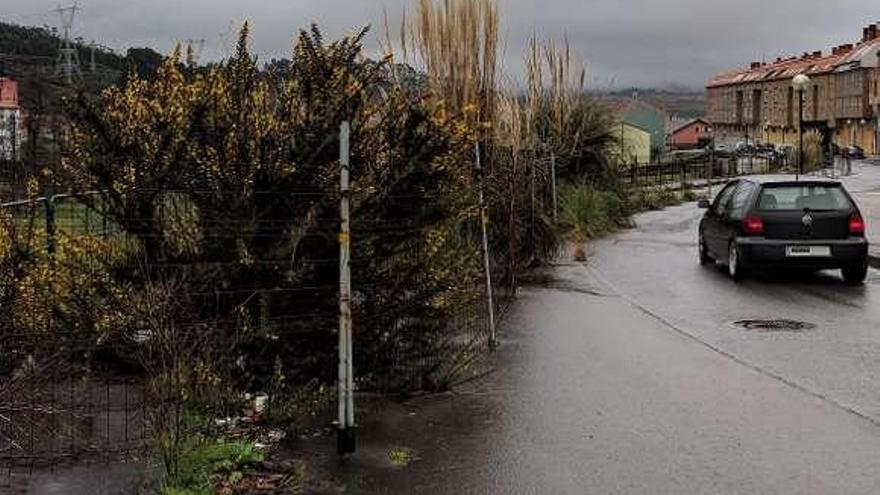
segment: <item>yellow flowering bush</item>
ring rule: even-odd
[[[359,345],[358,364],[366,387],[429,355],[432,360],[447,340],[449,317],[463,300],[474,297],[480,263],[475,234],[477,216],[472,165],[472,120],[448,114],[442,100],[423,92],[417,84],[397,77],[390,60],[370,61],[363,58],[361,43],[365,32],[327,43],[316,27],[300,33],[284,71],[261,71],[247,49],[248,27],[244,25],[235,57],[208,68],[182,63],[176,50],[150,81],[132,75],[124,85],[108,89],[97,98],[81,97],[73,108],[62,170],[71,189],[103,192],[82,201],[101,210],[120,229],[130,251],[114,259],[89,239],[57,247],[57,256],[84,262],[80,249],[115,262],[98,270],[110,277],[106,286],[94,279],[91,287],[49,291],[76,295],[76,300],[100,300],[91,311],[69,301],[56,300],[59,314],[82,318],[71,326],[93,328],[102,343],[140,331],[158,375],[169,376],[169,367],[154,360],[170,354],[155,351],[173,328],[176,345],[193,351],[188,360],[201,362],[202,370],[174,371],[173,377],[212,376],[210,383],[256,391],[269,385],[278,362],[286,363],[283,375],[289,383],[331,382],[335,371],[338,272],[339,130],[342,121],[352,122],[351,143],[353,274]],[[177,293],[163,299],[154,292],[164,287]],[[411,387],[422,378],[407,377],[403,387]],[[134,300],[154,301],[148,305],[135,305]]]

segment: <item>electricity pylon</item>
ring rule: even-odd
[[[73,25],[76,13],[79,8],[76,3],[68,7],[59,7],[53,11],[58,13],[60,18],[62,34],[61,43],[56,64],[56,75],[63,74],[67,83],[71,84],[74,76],[80,79],[82,77],[78,52],[77,48],[71,41],[70,35]]]

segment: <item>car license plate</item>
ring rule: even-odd
[[[831,257],[831,248],[828,246],[786,246],[786,257]]]

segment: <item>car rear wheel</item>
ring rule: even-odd
[[[699,261],[700,265],[704,266],[713,262],[714,261],[709,254],[702,234],[700,234],[698,243],[699,257]]]
[[[739,281],[743,279],[745,275],[745,270],[739,250],[735,242],[731,242],[729,246],[728,262],[727,264],[729,277],[735,281]]]
[[[855,285],[860,285],[866,281],[868,269],[867,264],[859,264],[861,265],[846,267],[842,269],[843,278],[848,284]]]

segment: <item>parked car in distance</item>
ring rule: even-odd
[[[861,284],[866,279],[868,267],[867,259],[868,245],[865,235],[866,225],[859,208],[840,182],[824,179],[797,180],[786,176],[742,178],[728,183],[711,203],[707,200],[700,201],[700,207],[707,209],[699,225],[699,262],[704,265],[717,261],[726,265],[731,278],[739,280],[752,270],[775,267],[813,270],[840,269],[845,280],[852,284]]]
[[[784,156],[782,152],[778,150],[776,146],[772,144],[766,143],[768,144],[761,144],[756,147],[757,157],[763,158],[771,160],[780,159]]]
[[[845,149],[845,156],[849,157],[850,159],[854,159],[861,160],[865,159],[865,155],[864,151],[861,147],[857,146],[850,146]]]
[[[747,154],[756,152],[756,147],[754,144],[747,142],[738,142],[735,147],[735,152],[739,154]]]

